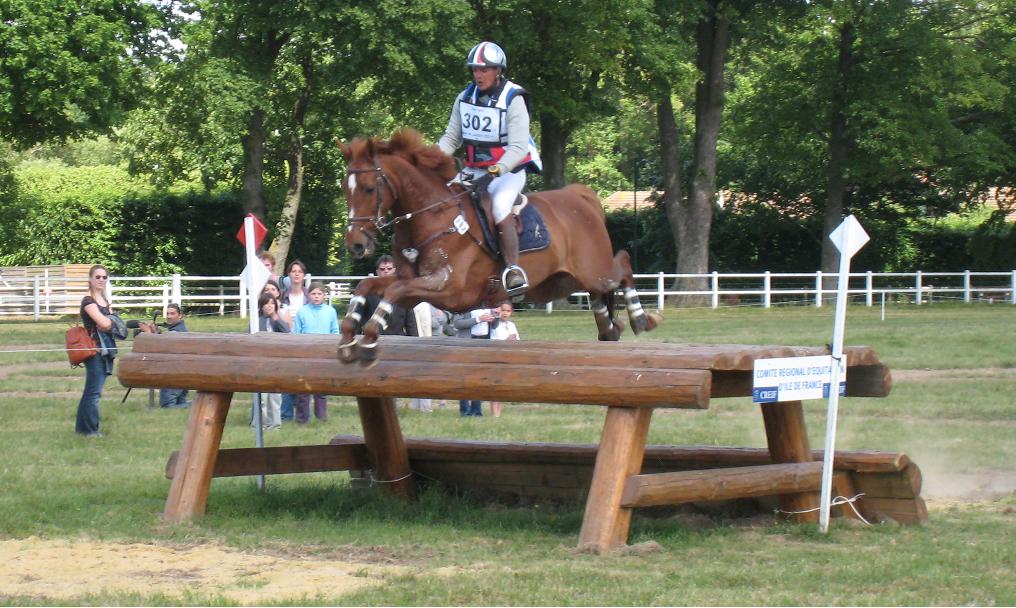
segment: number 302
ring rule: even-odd
[[[491,118],[486,116],[482,117],[478,115],[468,114],[464,115],[465,126],[475,131],[491,132]]]

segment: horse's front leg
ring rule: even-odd
[[[396,278],[390,275],[389,277],[372,277],[362,280],[357,286],[351,299],[346,313],[340,326],[341,335],[338,353],[341,361],[348,363],[357,360],[357,354],[355,348],[357,344],[357,333],[362,326],[366,333],[367,329],[363,322],[363,318],[367,295],[373,293],[381,294]],[[374,337],[376,341],[376,332]]]
[[[440,306],[447,305],[443,297],[448,292],[444,291],[449,286],[450,271],[442,268],[435,272],[407,280],[395,280],[385,289],[382,298],[371,317],[363,326],[363,335],[356,345],[357,357],[364,362],[374,362],[377,357],[377,341],[380,335],[389,326],[389,317],[396,306],[403,306],[406,310],[406,314],[413,314],[411,307],[420,302],[427,301]]]

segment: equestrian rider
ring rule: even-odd
[[[496,44],[484,41],[474,46],[468,55],[466,64],[472,71],[473,80],[455,100],[446,130],[438,143],[441,150],[449,155],[465,144],[465,166],[461,179],[478,184],[489,181],[487,189],[491,196],[495,223],[506,268],[502,275],[502,284],[510,296],[521,295],[528,287],[528,277],[518,264],[519,248],[515,217],[511,215],[512,207],[525,185],[526,172],[541,172],[542,164],[529,128],[528,93],[520,86],[506,79],[507,59],[503,50]]]

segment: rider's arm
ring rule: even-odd
[[[516,96],[509,105],[506,118],[508,137],[508,141],[505,147],[505,153],[497,163],[502,175],[514,169],[525,159],[529,152],[530,117],[524,99],[520,96]]]
[[[460,96],[456,97],[452,107],[448,124],[445,132],[440,139],[438,143],[439,148],[446,154],[451,155],[455,153],[462,145],[461,118],[458,107]]]

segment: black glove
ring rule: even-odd
[[[468,183],[474,191],[481,192],[486,190],[495,176],[488,172],[466,183]]]

